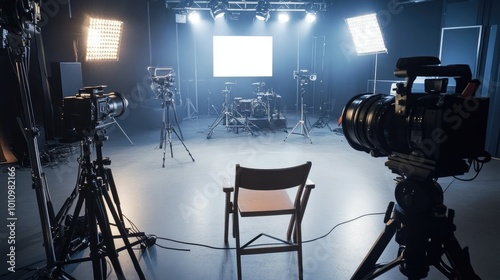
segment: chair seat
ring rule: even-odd
[[[293,214],[295,210],[294,205],[289,196],[286,190],[273,190],[259,191],[240,188],[239,192],[239,210],[242,217],[270,215],[289,214]],[[261,194],[265,193],[265,195]]]

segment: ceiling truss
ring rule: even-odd
[[[316,11],[326,11],[326,3],[323,1],[311,1],[307,2],[285,1],[277,1],[271,2],[270,0],[269,5],[269,11],[294,12],[303,12],[312,7],[314,7]],[[167,8],[175,10],[183,11],[194,10],[210,10],[210,1],[193,1],[191,7],[186,7],[186,1],[178,0],[167,0],[165,1]],[[255,11],[258,3],[258,1],[228,1],[227,11]]]

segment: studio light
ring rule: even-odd
[[[259,20],[267,21],[268,20],[270,16],[269,9],[270,4],[266,1],[260,0],[257,5],[255,17]]]
[[[306,14],[305,21],[311,23],[316,21],[317,17],[317,11],[313,4],[310,4],[306,9]]]
[[[123,21],[90,18],[87,40],[87,48],[86,59],[87,61],[102,60],[118,60],[119,54],[119,47],[123,25]]]
[[[216,0],[211,0],[210,5],[210,10],[213,18],[216,19],[224,17],[225,14],[227,9],[227,0],[222,0],[220,3]]]
[[[346,19],[349,30],[352,36],[356,51],[358,55],[375,54],[375,61],[374,82],[373,93],[376,93],[378,58],[378,53],[387,53],[387,49],[385,45],[381,30],[378,22],[376,12],[371,14],[363,15]]]
[[[377,19],[376,14],[372,13],[366,15],[348,18],[346,20],[348,27],[353,39],[357,54],[361,55],[364,54],[373,54],[381,52],[387,52],[387,51]]]
[[[188,19],[191,23],[195,24],[199,22],[201,18],[200,19],[200,15],[199,13],[195,11],[191,11],[188,15]]]
[[[290,18],[289,14],[285,12],[281,12],[278,16],[278,18],[279,22],[284,23],[288,22],[290,19]]]

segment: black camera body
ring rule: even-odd
[[[63,113],[64,127],[71,130],[74,129],[78,132],[91,133],[97,129],[103,128],[113,117],[119,117],[125,113],[128,103],[124,96],[116,92],[104,93],[105,86],[95,86],[93,87],[85,87],[79,90],[78,94],[74,96],[65,97],[63,103]]]
[[[422,176],[440,177],[463,174],[469,170],[464,160],[486,157],[485,144],[489,102],[489,98],[481,98],[465,93],[472,84],[478,85],[476,81],[472,81],[469,65],[457,65],[441,66],[438,57],[413,57],[411,58],[402,58],[397,62],[396,77],[406,77],[406,82],[398,84],[396,96],[381,94],[363,94],[353,97],[344,108],[342,124],[344,133],[350,146],[357,150],[369,153],[376,157],[389,156],[390,163],[385,164],[393,171],[400,174],[405,172],[409,165],[422,168]],[[417,76],[436,77],[454,77],[456,82],[455,93],[449,94],[442,92],[446,91],[447,79],[432,79],[426,82],[427,93],[412,93],[412,86]]]

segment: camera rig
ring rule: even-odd
[[[90,136],[94,135],[95,131],[104,128],[113,121],[115,117],[120,117],[125,113],[128,106],[128,101],[123,95],[117,92],[104,93],[105,85],[84,87],[74,96],[64,97],[63,110],[64,127],[69,130],[74,130],[78,135],[82,134],[86,136]]]
[[[295,80],[299,80],[301,83],[301,84],[305,85],[307,84],[309,80],[314,82],[315,81],[317,80],[317,75],[314,73],[310,73],[310,71],[305,69],[300,69],[302,70],[294,70],[293,73],[293,77]]]
[[[398,83],[396,96],[381,94],[361,94],[354,97],[349,101],[344,109],[342,127],[348,142],[354,149],[367,152],[376,157],[389,156],[388,168],[399,174],[407,172],[407,165],[411,165],[427,177],[442,177],[464,174],[469,169],[465,161],[482,158],[487,161],[490,156],[485,150],[486,127],[488,114],[489,98],[474,97],[469,91],[471,85],[477,85],[478,81],[472,80],[469,65],[455,65],[441,66],[438,57],[412,57],[399,59],[395,73],[396,77],[406,77],[405,83]],[[412,86],[417,76],[433,77],[426,80],[426,93],[412,93]],[[456,84],[454,93],[446,94],[447,78],[434,79],[436,77],[454,77]]]
[[[482,164],[489,161],[492,157],[484,150],[489,99],[474,96],[479,81],[471,80],[472,76],[468,65],[454,65],[442,66],[439,59],[435,57],[412,57],[398,59],[395,72],[396,77],[406,77],[406,82],[397,84],[396,96],[381,94],[361,94],[354,97],[347,103],[342,114],[342,126],[346,139],[352,148],[369,153],[374,157],[388,156],[388,160],[385,164],[391,171],[399,175],[395,191],[397,204],[390,203],[384,220],[385,228],[351,279],[356,280],[374,279],[396,266],[409,279],[419,279],[427,277],[430,266],[434,266],[449,279],[472,280],[481,279],[475,273],[472,267],[467,247],[462,248],[453,234],[457,227],[453,223],[454,211],[444,205],[443,191],[436,178],[460,175],[469,171],[474,160]],[[384,265],[376,263],[393,236],[399,245],[398,256],[392,261]],[[412,93],[412,86],[417,76],[433,77],[425,80],[425,93]],[[447,95],[448,77],[454,77],[456,85],[454,93]],[[443,260],[444,255],[449,263]]]
[[[147,68],[149,73],[151,82],[151,87],[152,91],[156,94],[157,99],[165,99],[169,101],[173,99],[175,93],[171,89],[175,84],[175,70],[171,67],[155,67],[151,66]]]

